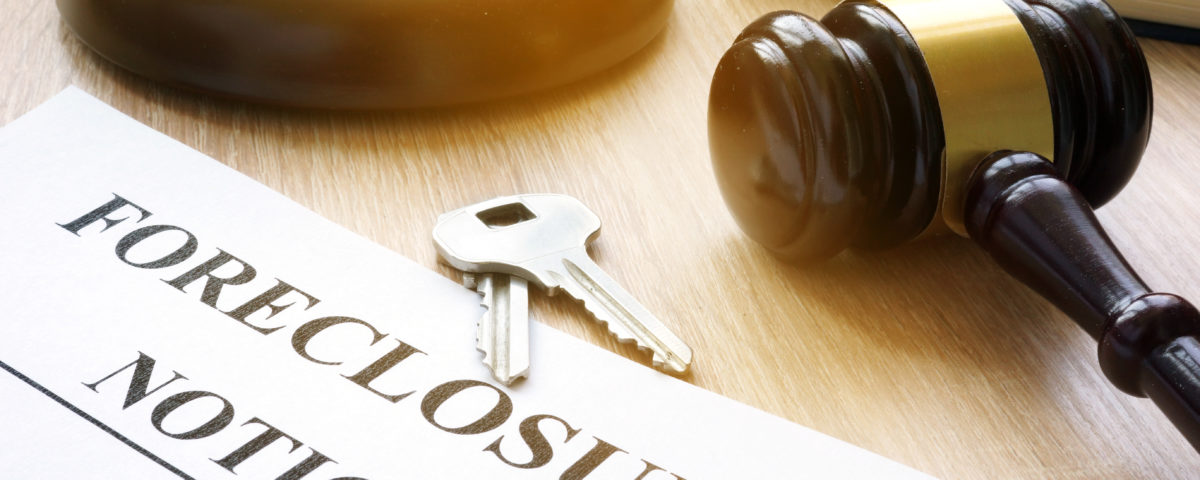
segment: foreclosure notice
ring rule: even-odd
[[[532,326],[532,377],[510,388],[492,381],[474,348],[474,326],[481,313],[477,294],[353,234],[213,160],[129,118],[74,87],[0,130],[0,273],[0,477],[19,479],[594,479],[598,480],[928,478],[923,474],[856,447],[676,380],[539,324]],[[428,229],[431,225],[395,225],[395,229]]]

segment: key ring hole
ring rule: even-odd
[[[498,229],[522,223],[536,219],[538,217],[522,203],[512,203],[491,208],[477,213],[476,217],[488,227],[491,229]]]

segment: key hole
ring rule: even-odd
[[[497,229],[506,227],[529,221],[538,217],[522,203],[513,203],[492,208],[479,212],[476,216],[487,226],[492,229]]]

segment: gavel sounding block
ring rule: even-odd
[[[669,17],[673,0],[576,0],[556,2],[533,0],[355,0],[333,1],[295,0],[56,0],[63,18],[78,37],[102,56],[135,73],[176,86],[229,97],[289,106],[364,109],[417,107],[472,102],[520,94],[567,83],[605,69],[638,51],[657,35]]]

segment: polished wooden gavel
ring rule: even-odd
[[[1200,312],[1182,297],[1151,291],[1114,247],[1091,210],[1114,198],[1132,176],[1149,139],[1153,96],[1146,62],[1135,38],[1117,14],[1101,0],[845,0],[819,21],[795,12],[772,12],[748,26],[720,61],[712,83],[709,116],[711,152],[718,182],[728,207],[746,234],[780,257],[797,263],[827,258],[847,248],[885,248],[949,230],[971,238],[991,254],[1003,268],[1064,311],[1099,342],[1099,365],[1115,386],[1131,395],[1151,397],[1194,447],[1200,449]]]

